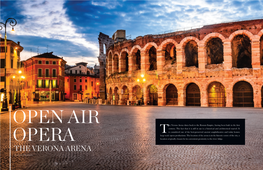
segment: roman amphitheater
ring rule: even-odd
[[[262,107],[263,103],[263,80],[262,76],[263,68],[263,19],[207,25],[200,28],[155,35],[150,35],[140,36],[132,40],[126,40],[124,30],[116,31],[110,43],[106,44],[106,91],[108,103],[118,105],[137,104],[165,106],[167,105],[186,106],[219,107]]]

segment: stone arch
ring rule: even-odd
[[[207,40],[205,44],[205,52],[208,66],[210,64],[222,64],[224,60],[223,48],[223,40],[221,38],[217,37],[211,35]]]
[[[123,85],[121,89],[122,89],[121,94],[122,92],[121,105],[127,105],[127,101],[129,100],[129,90],[128,86],[124,85]]]
[[[166,40],[162,42],[162,44],[157,48],[160,50],[165,52],[163,53],[162,51],[162,55],[164,62],[165,60],[165,65],[168,64],[173,64],[175,63],[176,65],[176,47],[178,44],[175,40],[171,39],[166,39]]]
[[[245,81],[239,81],[235,83],[233,87],[233,107],[254,107],[253,94],[253,88],[251,84],[249,82]]]
[[[113,71],[112,65],[113,56],[112,58],[112,52],[111,50],[108,54],[108,60],[107,58],[108,66],[108,73],[109,75],[112,74],[112,69]]]
[[[186,106],[201,106],[201,94],[199,86],[195,83],[191,83],[193,82],[189,83],[186,86]]]
[[[137,102],[135,101],[142,100],[142,90],[140,86],[139,85],[135,85],[134,87],[133,85],[132,92],[132,96],[133,94],[132,99],[132,104],[135,104]]]
[[[138,45],[134,45],[136,46],[133,46],[130,52],[131,59],[130,60],[131,64],[130,62],[131,66],[131,71],[138,70],[142,69],[141,68],[141,54],[142,48]]]
[[[113,99],[114,105],[118,105],[119,97],[119,88],[116,86],[114,89],[114,94]]]
[[[147,105],[158,105],[158,88],[153,84],[149,84],[151,85],[148,85],[146,91],[146,95],[145,93],[147,100]]]
[[[223,84],[217,81],[212,81],[214,82],[209,83],[207,90],[208,96],[208,106],[211,107],[225,107],[226,105],[226,92],[225,88]]]
[[[250,32],[246,30],[238,30],[234,32],[229,36],[228,40],[229,39],[231,43],[233,39],[233,38],[237,36],[238,35],[247,35],[245,36],[249,37],[250,41],[252,41],[254,35]]]
[[[236,34],[232,39],[231,43],[232,57],[232,65],[233,67],[242,68],[252,68],[252,54],[251,41],[249,37],[245,34]]]
[[[146,52],[149,51],[149,50],[152,46],[155,47],[156,51],[158,48],[158,47],[156,43],[154,42],[149,42],[143,47],[142,51]]]
[[[189,37],[186,37],[182,40],[181,41],[179,45],[183,48],[189,41],[194,40],[198,45],[199,43],[200,42],[198,38],[191,36],[187,36]]]
[[[218,33],[213,32],[215,33],[210,33],[203,38],[202,42],[205,44],[207,44],[207,42],[213,38],[220,38],[222,42],[224,42],[226,38],[225,38],[222,34]]]
[[[178,105],[178,92],[177,88],[174,84],[170,83],[168,84],[166,84],[163,89],[164,99],[165,104],[168,105]]]
[[[129,53],[127,49],[123,49],[120,54],[120,68],[121,72],[123,72],[128,71],[129,67],[129,63],[128,65],[129,61],[128,56]]]
[[[113,58],[113,65],[112,63],[113,67],[113,73],[118,73],[119,71],[119,56],[117,52],[115,52]]]

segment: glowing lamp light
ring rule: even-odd
[[[139,79],[137,79],[137,82],[139,82]]]
[[[15,31],[13,26],[12,28],[12,32],[14,32]]]
[[[25,76],[21,76],[22,79],[25,79]]]
[[[15,79],[15,76],[11,77]]]
[[[144,76],[142,73],[141,75],[142,79]]]
[[[145,80],[147,79],[143,79],[143,82],[147,81]]]
[[[17,72],[20,74],[23,72],[20,70]]]
[[[98,81],[96,84],[99,85]]]

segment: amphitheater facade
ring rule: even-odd
[[[262,76],[263,68],[263,19],[226,23],[203,26],[202,28],[173,32],[165,34],[140,36],[133,40],[128,40],[116,41],[107,47],[106,54],[106,89],[107,101],[112,104],[121,105],[134,104],[139,102],[148,105],[154,105],[163,106],[167,105],[188,106],[219,107],[262,107],[263,103],[263,80]]]

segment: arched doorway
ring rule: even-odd
[[[253,89],[251,85],[247,82],[243,81],[240,81],[235,84],[233,88],[233,106],[236,107],[254,107],[253,96]]]
[[[209,107],[225,107],[226,105],[226,100],[225,89],[223,85],[221,83],[217,82],[214,82],[210,83],[210,84],[208,88],[208,103]]]
[[[190,83],[187,87],[186,92],[186,106],[199,106],[201,105],[200,100],[200,90],[198,86],[194,83]]]
[[[157,58],[156,53],[156,49],[154,46],[150,48],[149,51],[149,63],[150,65],[149,70],[157,70]]]
[[[118,105],[119,97],[118,91],[118,87],[116,87],[115,86],[113,99],[114,105]]]
[[[178,105],[178,93],[177,89],[173,84],[169,84],[167,88],[166,89],[166,105]]]
[[[121,104],[123,105],[127,105],[127,101],[129,100],[129,91],[127,87],[128,86],[123,86],[122,91],[122,99]]]
[[[141,102],[142,98],[142,90],[139,85],[135,85],[137,86],[134,86],[132,92],[133,92],[132,95],[133,93],[132,100],[132,104],[135,104],[136,102],[136,101],[140,100]]]
[[[150,105],[158,105],[158,90],[156,86],[154,85],[149,85],[147,89],[148,97],[148,99],[147,104]]]

